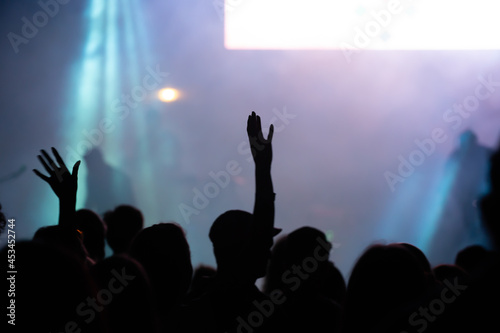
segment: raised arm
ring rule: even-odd
[[[77,181],[78,171],[81,161],[77,161],[74,165],[71,174],[55,148],[52,148],[52,152],[57,162],[57,165],[45,150],[41,150],[41,155],[37,155],[39,160],[49,175],[48,177],[35,169],[33,171],[36,175],[49,184],[53,191],[59,199],[60,206],[59,217],[59,225],[65,227],[74,228],[73,224],[75,212],[77,189]]]
[[[267,140],[263,136],[260,117],[253,112],[247,120],[247,132],[253,157],[255,164],[255,174],[256,188],[254,210],[253,214],[254,218],[255,232],[261,236],[270,237],[274,236],[274,217],[275,205],[274,207],[275,195],[271,175],[272,153],[272,140],[274,129],[273,125],[270,126]]]

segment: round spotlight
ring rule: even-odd
[[[178,100],[179,93],[176,89],[170,88],[163,88],[165,89],[161,89],[158,93],[158,97],[161,101],[166,102],[171,102],[176,100],[177,98]]]

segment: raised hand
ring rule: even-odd
[[[41,150],[42,155],[38,155],[38,158],[45,169],[48,172],[49,176],[44,175],[39,171],[33,168],[33,171],[36,175],[49,184],[52,189],[59,199],[59,206],[60,210],[59,215],[59,225],[74,228],[73,224],[75,212],[77,188],[77,181],[78,171],[81,161],[77,161],[70,174],[64,162],[55,148],[51,149],[58,164],[56,164],[46,151]]]
[[[274,131],[274,127],[272,124],[269,129],[269,133],[267,139],[265,139],[262,132],[261,121],[260,116],[256,115],[253,111],[252,114],[248,116],[247,127],[247,132],[253,157],[256,165],[258,168],[263,167],[270,168],[272,160],[272,139]]]
[[[267,140],[263,136],[260,117],[252,112],[247,121],[247,132],[253,157],[255,162],[255,176],[256,186],[254,210],[253,214],[254,220],[253,226],[254,240],[254,244],[268,251],[273,243],[272,238],[281,230],[274,228],[274,205],[275,197],[271,174],[272,152],[272,141],[274,129],[273,125],[270,126]]]
[[[59,165],[57,165],[45,150],[41,150],[42,155],[38,155],[39,160],[50,176],[46,176],[34,168],[33,172],[40,178],[48,183],[59,199],[70,198],[76,198],[77,186],[77,181],[78,171],[81,161],[76,162],[73,167],[72,173],[70,173],[61,157],[55,148],[51,148],[56,160]]]

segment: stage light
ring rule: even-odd
[[[158,98],[163,102],[172,102],[178,99],[179,95],[179,93],[176,89],[170,88],[163,88],[165,89],[161,89],[158,93]]]
[[[145,111],[150,109],[149,101],[142,92],[149,92],[143,86],[150,74],[148,68],[162,68],[153,54],[147,29],[144,4],[139,0],[120,1],[116,0],[88,0],[83,14],[86,34],[80,58],[75,60],[76,71],[72,77],[72,86],[69,92],[68,104],[64,109],[65,123],[63,136],[69,137],[66,150],[67,163],[71,164],[80,159],[91,149],[99,149],[105,157],[106,162],[119,169],[118,175],[123,171],[120,167],[135,175],[137,180],[132,182],[135,192],[150,194],[137,197],[134,203],[143,211],[146,220],[155,221],[168,214],[164,205],[154,199],[159,188],[153,176],[154,172],[152,163],[141,163],[153,155],[156,148],[154,140],[149,140],[151,131]],[[79,198],[76,207],[96,208],[86,206],[86,197],[89,192],[87,185],[87,167],[80,170]],[[112,176],[113,190],[121,188],[121,178]],[[104,132],[95,126],[107,122],[112,129]],[[108,202],[128,200],[119,193]],[[131,163],[128,159],[130,154],[134,154],[137,163]],[[131,145],[132,141],[137,144]]]

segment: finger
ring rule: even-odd
[[[72,174],[73,177],[77,177],[80,164],[81,164],[81,161],[80,160],[76,162],[73,167]]]
[[[58,168],[58,167],[52,159],[45,150],[41,150],[42,153],[45,158],[48,162],[48,163],[51,167],[55,169]]]
[[[44,175],[37,170],[35,169],[33,169],[33,172],[39,177],[43,180],[47,182],[48,182],[50,178]]]
[[[269,130],[267,141],[269,143],[273,142],[272,141],[273,136],[274,132],[274,128],[273,124],[271,124]]]
[[[68,170],[63,160],[56,149],[53,147],[52,146],[52,151],[54,155],[56,160],[59,164],[63,172],[69,171]]]
[[[257,119],[256,123],[257,129],[256,127],[257,131],[257,132],[261,132],[262,130],[261,124],[261,120],[260,116],[257,116],[256,119]]]
[[[39,155],[37,156],[39,160],[45,169],[49,174],[50,175],[52,175],[53,171],[47,164],[41,155]]]
[[[252,136],[255,136],[256,134],[256,125],[255,127],[256,119],[256,115],[254,111],[252,111],[252,112],[248,119],[247,126],[247,133]]]

